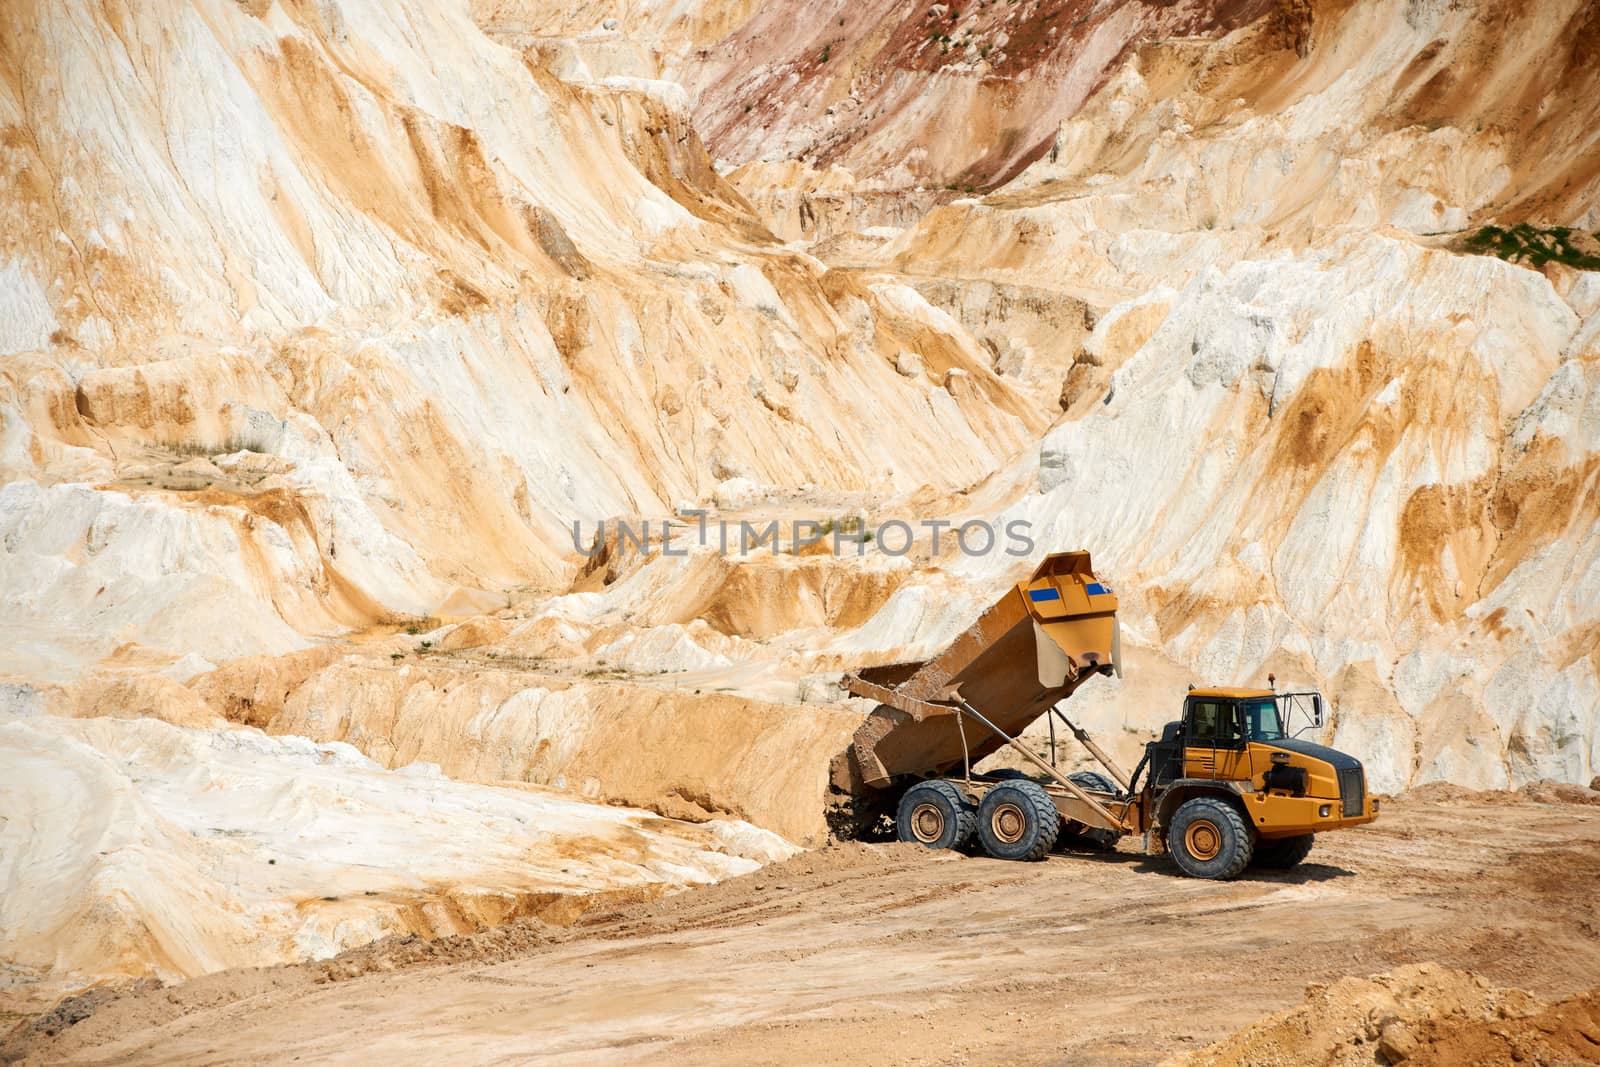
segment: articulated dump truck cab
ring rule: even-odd
[[[831,765],[835,832],[856,833],[892,818],[898,838],[937,848],[961,848],[975,842],[996,858],[1037,859],[1064,843],[1106,848],[1124,835],[1139,835],[1146,853],[1168,851],[1185,874],[1210,878],[1235,878],[1247,865],[1291,868],[1308,854],[1314,833],[1368,823],[1377,817],[1377,802],[1367,795],[1362,764],[1344,753],[1291,737],[1290,720],[1298,713],[1321,726],[1321,695],[1232,688],[1190,689],[1179,720],[1169,723],[1130,776],[1057,707],[1092,677],[1121,671],[1116,595],[1094,575],[1088,552],[1051,554],[1027,580],[1011,588],[941,654],[927,661],[866,668],[844,677],[848,692],[879,702]],[[1045,714],[1054,717],[1107,771],[1065,774],[1015,738]],[[1029,772],[974,773],[973,765],[1007,747],[1029,765]]]

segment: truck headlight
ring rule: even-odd
[[[1329,817],[1331,813],[1331,805],[1324,804],[1319,807],[1319,816],[1323,818]]]

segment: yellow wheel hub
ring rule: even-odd
[[[998,839],[1008,844],[1018,842],[1026,831],[1026,816],[1018,805],[1010,803],[1004,803],[995,808],[991,817],[991,828]]]
[[[946,822],[944,814],[938,805],[931,803],[921,803],[913,811],[911,821],[913,836],[921,843],[928,844],[938,841],[944,834]]]
[[[1190,855],[1201,861],[1208,861],[1215,858],[1221,850],[1222,836],[1218,826],[1206,820],[1197,820],[1189,825],[1185,833],[1185,846]]]

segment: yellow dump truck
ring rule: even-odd
[[[1307,856],[1316,833],[1369,823],[1378,816],[1378,801],[1367,794],[1362,763],[1343,752],[1292,737],[1293,723],[1303,718],[1302,730],[1323,724],[1321,694],[1231,687],[1192,688],[1185,695],[1181,719],[1168,723],[1130,776],[1057,706],[1091,678],[1121,671],[1116,595],[1094,575],[1087,551],[1049,555],[1029,578],[1013,587],[935,659],[868,668],[844,676],[847,691],[878,702],[831,768],[835,828],[849,833],[892,817],[897,837],[935,848],[961,848],[976,843],[991,857],[1038,860],[1065,841],[1106,848],[1125,835],[1140,835],[1145,853],[1169,852],[1179,869],[1195,878],[1230,879],[1249,866],[1289,869]],[[1107,771],[1063,773],[1055,766],[1054,727],[1057,719]],[[973,766],[1002,748],[1011,748],[1033,772],[977,773]],[[1052,717],[1049,760],[1022,744],[1016,736],[1045,714]]]

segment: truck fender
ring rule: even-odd
[[[1237,809],[1245,818],[1247,827],[1253,823],[1236,783],[1206,779],[1179,779],[1163,790],[1154,807],[1155,823],[1163,828],[1169,824],[1172,816],[1183,803],[1197,796],[1214,796],[1224,800]]]

